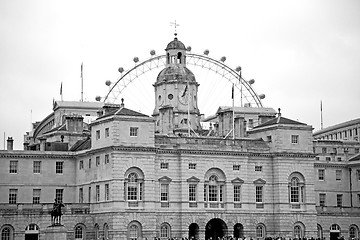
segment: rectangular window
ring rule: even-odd
[[[40,172],[41,174],[41,161],[34,161],[33,164],[33,173],[39,174]]]
[[[217,192],[218,193],[217,185],[208,185],[209,199],[210,202],[217,202],[218,198]]]
[[[109,128],[105,128],[105,138],[109,137]]]
[[[272,136],[270,135],[271,136],[267,136],[267,142],[272,142]]]
[[[291,135],[291,143],[294,144],[298,144],[299,136],[300,135]]]
[[[10,161],[9,169],[9,173],[17,173],[18,165],[18,161]]]
[[[83,160],[80,160],[79,163],[79,169],[83,169],[84,167]]]
[[[342,170],[336,170],[336,179],[337,181],[341,181],[342,177]]]
[[[358,194],[358,203],[360,206],[360,194]]]
[[[360,181],[360,170],[357,170],[357,180]]]
[[[318,169],[318,179],[321,180],[325,180],[325,169]]]
[[[138,191],[137,186],[138,186],[136,182],[129,182],[127,186],[127,200],[134,201],[138,200],[137,199],[137,189]]]
[[[169,197],[169,184],[161,184],[160,195],[160,201],[164,202],[168,202],[169,200],[168,195]]]
[[[18,190],[16,189],[9,189],[9,204],[16,204],[17,202],[17,194]]]
[[[337,194],[337,207],[342,207],[342,196],[344,195],[340,194]]]
[[[324,146],[322,149],[322,153],[325,154],[327,153],[327,150]]]
[[[341,157],[337,157],[337,161],[342,161],[342,158]]]
[[[355,148],[354,150],[356,155],[357,154],[359,153],[359,148]]]
[[[99,166],[100,164],[100,156],[96,156],[96,166]]]
[[[88,190],[88,203],[91,203],[91,187],[89,187]]]
[[[56,198],[58,202],[63,202],[63,189],[56,189],[55,196],[55,200]]]
[[[261,172],[262,170],[262,166],[255,166],[255,171]]]
[[[160,169],[168,169],[169,165],[167,162],[161,162],[160,165]]]
[[[241,194],[240,196],[241,192],[241,185],[234,185],[234,202],[240,202],[241,200]]]
[[[130,136],[135,136],[133,137],[138,136],[138,127],[130,127]]]
[[[106,201],[110,200],[109,195],[109,184],[105,184],[105,201]]]
[[[96,202],[99,202],[100,200],[100,185],[96,185]]]
[[[79,188],[79,203],[83,203],[83,188]]]
[[[326,202],[326,194],[322,193],[320,193],[319,196],[319,205],[321,206],[325,206]]]
[[[233,166],[233,170],[236,171],[240,171],[240,165],[238,164],[234,164]]]
[[[197,185],[195,184],[189,184],[189,201],[192,202],[196,202],[196,195]]]
[[[96,140],[99,140],[100,138],[100,130],[96,130]]]
[[[91,168],[91,160],[90,158],[88,162],[89,168]]]
[[[40,204],[40,201],[41,189],[33,189],[33,204]]]
[[[330,161],[332,159],[329,157],[324,158],[327,160],[325,161]]]
[[[248,124],[249,128],[253,128],[254,123],[253,119],[248,119]]]
[[[105,156],[105,164],[109,164],[109,155],[107,153]]]
[[[56,164],[56,174],[63,174],[63,166],[64,162],[60,161],[62,162],[57,161]]]
[[[188,168],[191,169],[196,169],[196,163],[189,163]]]
[[[256,186],[256,203],[262,203],[263,201],[263,186]]]

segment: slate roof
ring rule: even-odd
[[[91,138],[87,138],[85,139],[79,140],[71,147],[69,151],[79,151],[83,150],[90,149],[91,145]]]
[[[121,107],[121,108],[110,112],[104,115],[99,117],[98,119],[101,119],[110,116],[127,116],[144,117],[148,117],[150,116],[134,111],[124,107]]]
[[[277,124],[292,125],[302,125],[306,126],[308,124],[303,123],[293,120],[284,117],[278,116],[280,117],[275,118],[265,122],[265,123],[259,125],[255,127],[254,128],[254,129],[266,126],[277,125]]]

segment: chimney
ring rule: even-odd
[[[13,141],[14,141],[12,137],[8,137],[7,142],[7,150],[13,150]]]
[[[46,138],[40,138],[40,151],[45,151],[46,149]]]

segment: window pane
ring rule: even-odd
[[[163,201],[168,201],[168,189],[169,185],[167,184],[161,184],[161,191],[160,200]]]
[[[189,201],[196,201],[196,185],[194,184],[190,184],[189,187]]]

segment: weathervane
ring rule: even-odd
[[[177,36],[177,26],[181,26],[180,25],[176,23],[176,19],[174,22],[170,22],[170,26],[174,26],[175,30],[175,31],[174,35]]]

